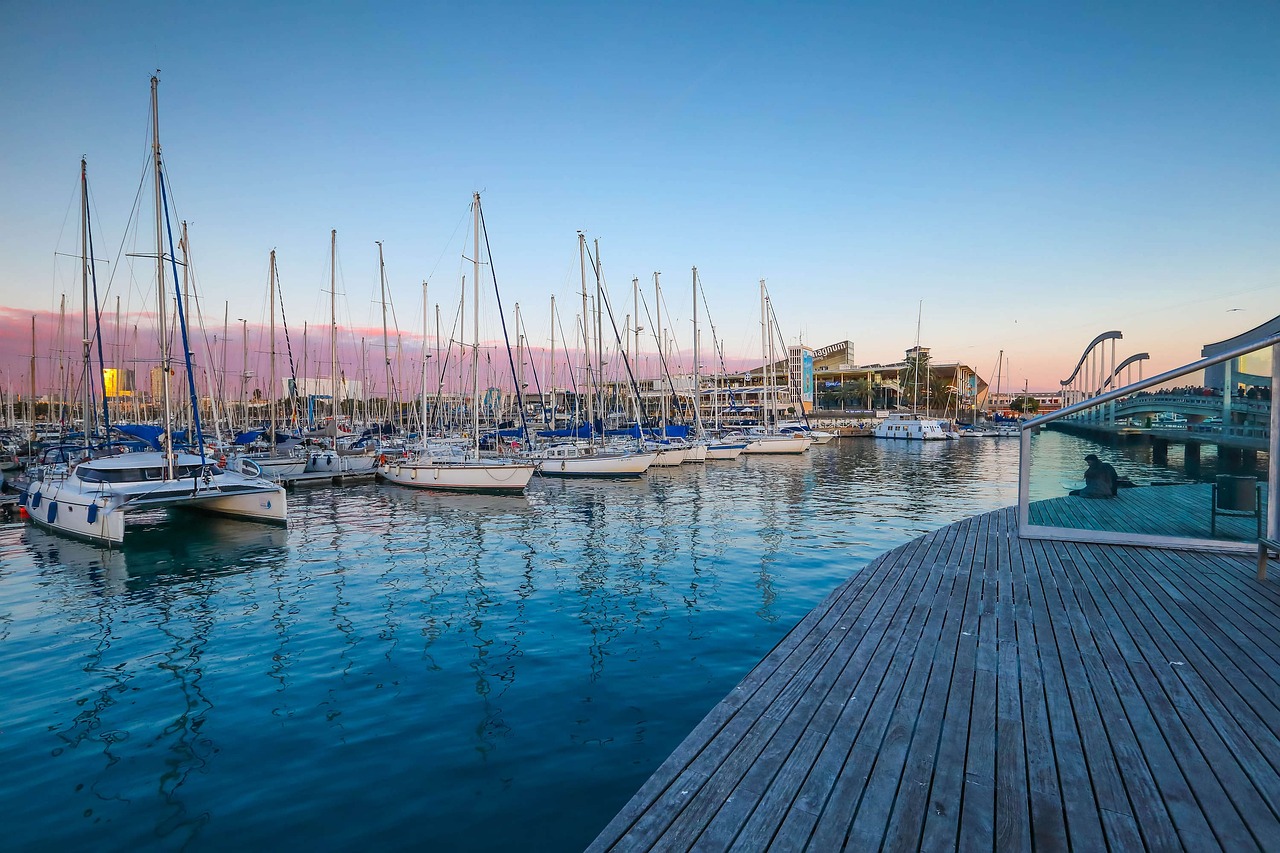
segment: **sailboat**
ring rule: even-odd
[[[373,473],[377,461],[376,448],[370,443],[360,447],[344,447],[341,440],[340,417],[342,409],[342,382],[339,370],[337,352],[336,285],[336,228],[331,231],[330,344],[330,390],[332,406],[332,419],[326,430],[331,443],[323,449],[313,451],[308,455],[304,469],[304,474],[329,474],[339,477]]]
[[[269,256],[270,348],[268,411],[268,424],[266,435],[269,449],[264,453],[243,453],[238,457],[252,460],[262,471],[264,476],[274,481],[281,481],[302,473],[307,462],[306,457],[288,453],[280,453],[276,432],[278,424],[276,371],[276,338],[275,315],[276,283],[276,254],[274,248]]]
[[[482,224],[480,193],[473,194],[474,239],[473,280],[475,307],[473,311],[474,337],[471,371],[471,447],[463,447],[455,443],[427,441],[421,451],[414,457],[389,460],[379,466],[378,473],[386,481],[406,487],[464,492],[523,493],[536,470],[534,462],[504,458],[482,457],[480,453],[479,397],[479,295],[480,235]],[[423,359],[422,421],[427,424],[426,366],[427,359]],[[426,309],[424,300],[424,339],[426,332]]]
[[[776,400],[771,391],[773,380],[774,351],[770,301],[763,278],[760,282],[762,337],[762,356],[764,360],[762,371],[762,416],[763,425],[747,434],[748,443],[743,452],[747,454],[799,454],[807,451],[813,442],[806,434],[781,433],[770,426],[776,419]]]
[[[576,439],[561,440],[532,449],[522,454],[522,458],[533,461],[541,475],[568,478],[613,478],[638,477],[646,472],[655,462],[658,455],[656,451],[639,451],[628,449],[610,449],[598,443],[593,415],[587,414],[591,430],[590,440]],[[590,387],[587,397],[588,410],[593,411],[592,402],[595,398],[594,387],[600,380],[598,367],[592,368],[588,324],[584,324],[584,357],[586,381]],[[579,231],[580,264],[585,318],[587,302],[585,254],[585,235]],[[597,297],[597,312],[601,310],[603,286],[598,270],[598,262],[592,262],[596,269]],[[597,335],[596,350],[600,357],[599,362],[603,363],[603,341]],[[553,336],[552,355],[554,365],[554,340]]]
[[[258,521],[286,523],[287,505],[284,489],[262,477],[260,467],[247,459],[229,468],[222,468],[205,455],[190,362],[183,303],[178,293],[177,305],[198,453],[178,452],[172,440],[173,409],[167,381],[162,382],[163,423],[152,442],[156,450],[95,457],[91,443],[89,390],[85,400],[85,459],[71,466],[50,468],[30,483],[24,498],[29,517],[39,526],[108,546],[124,543],[126,514],[162,508],[184,508]],[[158,113],[158,77],[150,80],[155,194],[157,285],[161,367],[166,378],[172,371],[166,307],[171,294],[166,292],[164,238],[167,220],[167,201],[163,182]],[[91,251],[82,238],[82,271],[85,283],[85,312],[89,311],[88,284]],[[81,161],[82,226],[88,234],[87,178]],[[88,382],[88,348],[85,344],[86,386]],[[171,251],[168,258],[173,265],[176,284],[176,260]]]

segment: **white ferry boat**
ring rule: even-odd
[[[940,419],[922,417],[914,415],[891,415],[874,426],[873,435],[877,438],[914,440],[947,440],[949,431],[946,422]]]

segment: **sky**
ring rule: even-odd
[[[630,312],[630,279],[639,277],[652,307],[653,272],[661,272],[668,327],[686,352],[692,342],[690,269],[697,265],[706,308],[731,359],[760,360],[759,284],[765,278],[784,339],[817,347],[850,339],[859,362],[893,362],[919,338],[939,360],[967,362],[991,380],[999,351],[1008,359],[1005,383],[1054,391],[1098,332],[1122,330],[1118,357],[1149,351],[1148,374],[1195,360],[1203,344],[1231,337],[1280,314],[1280,5],[1271,2],[1195,3],[422,3],[30,4],[0,0],[0,383],[24,383],[32,314],[40,315],[39,354],[80,333],[54,331],[61,298],[79,311],[78,161],[86,156],[103,310],[136,317],[155,310],[152,262],[127,256],[155,251],[147,169],[150,75],[159,68],[161,140],[177,218],[188,222],[201,316],[220,336],[223,317],[265,325],[268,252],[276,250],[289,329],[328,323],[330,229],[337,229],[339,323],[358,334],[381,335],[377,241],[382,241],[394,320],[406,336],[420,333],[423,280],[450,323],[463,275],[471,276],[468,202],[480,190],[496,278],[508,320],[519,302],[531,343],[545,346],[553,293],[567,330],[580,307],[577,231],[599,242],[605,277],[619,314]],[[486,335],[498,335],[493,305],[485,306]]]

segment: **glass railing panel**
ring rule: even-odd
[[[1056,418],[1049,416],[1031,430],[1022,499],[1025,522],[1035,535],[1052,537],[1055,531],[1097,533],[1225,543],[1252,543],[1266,529],[1271,406],[1269,346],[1266,377],[1240,370],[1249,360],[1232,361],[1230,369],[1196,369],[1153,387],[1137,390]]]

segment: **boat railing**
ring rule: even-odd
[[[1280,478],[1280,412],[1272,404],[1272,389],[1280,386],[1280,333],[1253,340],[1217,354],[1092,397],[1022,423],[1017,501],[1020,538],[1112,544],[1125,544],[1241,553],[1256,552],[1259,535],[1274,539],[1280,531],[1280,504],[1271,500]],[[1119,486],[1106,495],[1106,475],[1085,477],[1086,455],[1094,455],[1115,469]]]

